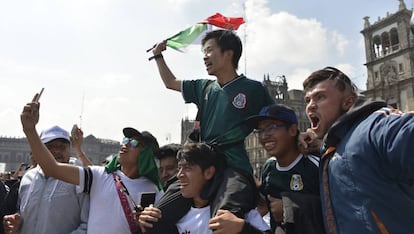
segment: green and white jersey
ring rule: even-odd
[[[281,198],[281,192],[295,192],[307,194],[319,195],[319,157],[311,155],[304,157],[301,153],[289,166],[285,167],[279,166],[275,157],[272,157],[267,160],[263,166],[262,181],[260,188],[261,193],[266,196],[267,205],[270,211],[269,199],[267,199],[267,195],[277,198]],[[272,213],[270,213],[270,224],[274,232],[278,224],[274,221]]]
[[[250,116],[258,114],[262,107],[275,103],[273,99],[269,94],[266,88],[260,82],[246,78],[243,74],[221,87],[216,80],[211,85],[204,98],[203,95],[203,90],[209,80],[205,79],[193,80],[184,80],[182,83],[182,91],[183,97],[186,103],[195,103],[199,108],[203,98],[202,110],[200,118],[200,127],[202,140],[207,142],[224,133],[243,121]],[[227,150],[226,159],[229,166],[243,169],[251,174],[252,170],[244,143],[241,143]]]
[[[263,195],[271,195],[272,197],[281,198],[280,193],[289,191],[292,192],[297,192],[309,194],[319,195],[319,157],[311,155],[304,157],[301,153],[289,166],[285,167],[279,166],[275,157],[268,158],[263,167],[262,179],[262,183],[260,187],[260,190]]]

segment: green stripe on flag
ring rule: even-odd
[[[208,29],[206,24],[196,24],[186,29],[167,39],[167,46],[177,50],[180,50],[186,47],[194,42],[198,37],[198,36]]]

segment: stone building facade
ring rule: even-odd
[[[30,149],[29,145],[26,138],[0,137],[0,162],[6,164],[5,171],[10,171],[14,170],[22,163],[29,163]],[[100,164],[107,157],[112,154],[119,152],[120,146],[120,142],[112,140],[102,139],[97,138],[92,135],[90,135],[85,138],[84,139],[82,147],[84,151],[94,164]],[[72,149],[71,154],[74,157],[76,157],[74,152]]]
[[[392,14],[388,13],[384,18],[379,18],[375,23],[371,24],[368,17],[364,17],[364,29],[360,32],[363,34],[365,42],[366,66],[368,75],[366,91],[362,92],[365,96],[378,100],[384,100],[390,105],[403,111],[407,111],[414,110],[414,27],[410,22],[412,14],[412,10],[408,10],[403,0],[399,0],[399,6],[398,11]]]

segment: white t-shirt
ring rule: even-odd
[[[112,234],[117,233],[117,234],[130,233],[130,229],[121,204],[112,174],[106,173],[104,167],[100,166],[90,166],[93,175],[93,179],[90,194],[90,207],[88,225],[88,233]],[[147,192],[156,192],[156,202],[163,195],[163,191],[158,191],[156,185],[146,178],[142,177],[135,179],[130,179],[122,172],[119,170],[115,172],[119,175],[121,180],[125,185],[136,204],[140,204],[141,194]],[[77,187],[77,192],[83,192],[85,174],[84,169],[80,167],[79,172],[80,172],[79,183]],[[133,211],[133,207],[128,198],[129,205]]]
[[[181,219],[176,224],[179,234],[210,234],[213,232],[208,228],[210,217],[210,205],[202,208],[197,208],[191,207],[190,211]],[[246,221],[260,230],[263,231],[269,230],[270,228],[264,221],[261,215],[256,209],[252,209],[251,211],[247,213],[245,217]]]

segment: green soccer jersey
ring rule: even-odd
[[[204,98],[203,96],[203,90],[208,81],[207,79],[191,80],[184,80],[182,86],[182,91],[183,97],[186,103],[195,103],[199,108],[203,99],[204,101],[200,118],[200,127],[202,140],[207,142],[224,133],[243,121],[250,116],[258,114],[262,107],[275,103],[274,100],[269,94],[266,88],[260,82],[246,78],[245,76],[241,75],[228,83],[221,87],[216,80],[212,83]],[[252,170],[246,150],[243,142],[228,149],[226,153],[226,160],[229,166],[242,169],[252,174]]]
[[[281,192],[294,192],[317,195],[319,196],[319,157],[311,155],[304,157],[301,153],[296,159],[296,160],[286,167],[281,167],[278,165],[275,157],[269,158],[263,166],[262,179],[260,190],[261,193],[266,196],[267,204],[270,211],[269,202],[266,195],[281,199]],[[272,212],[270,215],[270,222],[272,230],[274,231],[277,225],[273,218]]]
[[[287,167],[281,167],[278,165],[275,157],[269,158],[263,166],[262,179],[260,190],[263,195],[271,195],[272,197],[281,198],[280,193],[285,191],[306,193],[309,194],[319,195],[319,159],[317,156],[309,155],[306,157],[299,155],[296,160]]]

